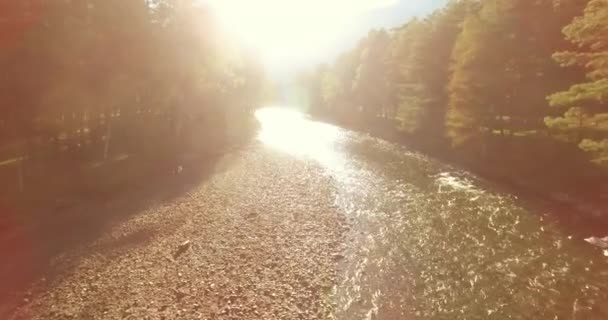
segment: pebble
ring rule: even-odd
[[[327,308],[332,298],[321,290],[310,290],[314,286],[331,287],[336,284],[337,262],[345,258],[343,254],[335,251],[343,241],[345,220],[336,210],[333,198],[333,185],[317,164],[285,155],[256,145],[219,166],[223,168],[181,196],[162,196],[140,212],[127,217],[93,243],[61,256],[59,263],[75,266],[72,272],[62,273],[46,291],[27,298],[40,304],[18,308],[7,320],[28,319],[60,319],[68,314],[75,318],[104,319],[121,318],[126,306],[138,306],[126,310],[129,318],[140,319],[172,318],[178,314],[214,319],[328,319]],[[141,243],[120,243],[121,239],[139,239],[142,234],[146,235]],[[53,307],[64,312],[49,316]],[[90,290],[82,291],[83,280]],[[120,210],[118,203],[111,210]],[[187,172],[194,175],[194,167]]]

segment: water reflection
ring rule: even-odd
[[[513,196],[499,191],[471,174],[411,152],[400,146],[328,125],[311,121],[296,112],[276,108],[260,110],[257,115],[263,127],[258,139],[268,146],[298,157],[305,157],[319,161],[335,179],[337,207],[352,220],[352,227],[339,282],[334,291],[336,302],[336,319],[352,320],[367,319],[608,319],[608,261],[600,250],[570,236],[553,224],[543,220],[539,213],[531,211]]]
[[[342,164],[342,159],[335,150],[335,146],[340,134],[339,128],[328,124],[307,120],[305,116],[301,113],[292,109],[277,107],[269,107],[256,111],[256,117],[261,124],[261,130],[257,139],[271,147],[298,157],[307,157],[316,160],[326,167],[338,170]]]

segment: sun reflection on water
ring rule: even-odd
[[[266,145],[273,148],[295,156],[311,158],[318,161],[323,165],[332,169],[339,169],[341,165],[341,161],[340,156],[334,148],[339,136],[340,132],[337,127],[327,124],[313,121],[308,119],[301,113],[297,111],[285,108],[277,107],[269,107],[256,111],[256,117],[261,124],[261,130],[259,134],[258,139]]]

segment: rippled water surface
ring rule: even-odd
[[[407,150],[403,147],[364,135],[310,120],[300,114],[280,109],[265,109],[257,112],[262,128],[259,139],[267,145],[298,157],[307,157],[318,161],[334,179],[337,189],[336,203],[352,221],[354,226],[349,237],[352,242],[343,266],[342,280],[335,290],[338,319],[608,319],[608,259],[601,251],[543,219],[543,212],[534,212],[523,202],[473,175]]]

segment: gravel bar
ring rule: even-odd
[[[345,244],[344,239],[349,226],[334,204],[335,191],[330,177],[315,162],[294,158],[253,143],[244,149],[227,154],[216,166],[213,174],[178,197],[160,201],[117,224],[94,241],[62,254],[52,263],[56,266],[71,266],[50,280],[40,278],[24,295],[21,304],[7,319],[332,319],[335,307],[334,290]],[[189,175],[186,168],[181,174]]]

